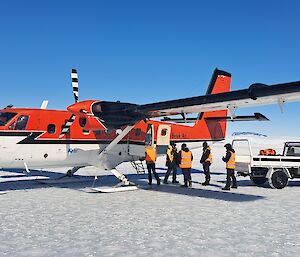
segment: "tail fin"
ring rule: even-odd
[[[226,119],[213,119],[214,117],[218,118],[219,117],[227,117],[227,110],[220,110],[222,111],[205,112],[199,113],[197,122],[194,127],[200,130],[203,137],[204,135],[204,139],[211,140],[217,140],[224,139],[226,134],[226,126],[227,124]],[[206,92],[207,95],[221,93],[230,91],[231,75],[230,73],[220,70],[216,68],[213,74]]]

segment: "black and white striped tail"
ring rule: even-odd
[[[73,113],[69,119],[64,125],[63,127],[60,135],[59,138],[61,138],[68,133],[70,128],[74,121],[76,117]]]
[[[78,76],[77,71],[76,69],[72,69],[71,75],[72,83],[73,94],[75,99],[75,103],[79,102],[78,101]]]

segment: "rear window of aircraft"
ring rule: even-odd
[[[16,123],[15,130],[23,130],[25,129],[28,122],[29,117],[24,115],[23,115],[18,118]]]
[[[50,134],[55,134],[56,130],[56,128],[55,124],[49,124],[47,128],[47,132]]]
[[[0,126],[5,126],[11,119],[17,115],[17,113],[5,112],[1,112],[0,115]]]

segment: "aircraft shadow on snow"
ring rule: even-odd
[[[61,188],[70,188],[76,190],[83,190],[89,187],[95,186],[96,187],[106,187],[115,185],[118,181],[114,175],[100,175],[97,180],[94,180],[94,176],[87,176],[75,175],[72,177],[80,182],[58,183],[49,184],[41,183],[41,179],[36,179],[36,176],[48,177],[55,180],[56,179],[63,176],[63,174],[50,171],[31,170],[30,175],[29,176],[33,178],[28,180],[28,176],[24,175],[21,170],[14,170],[15,173],[10,175],[0,175],[1,179],[4,179],[0,183],[0,191],[7,191],[24,190],[44,188],[54,187]],[[254,195],[239,193],[237,190],[226,192],[220,190],[221,186],[216,184],[210,185],[210,188],[183,188],[178,185],[171,185],[173,184],[165,185],[163,184],[159,187],[155,185],[156,182],[154,178],[154,184],[151,188],[147,185],[148,179],[148,173],[143,174],[130,174],[126,176],[130,179],[129,180],[139,185],[140,189],[173,194],[177,194],[189,196],[236,202],[254,201],[263,199],[264,197],[258,195]],[[239,181],[239,186],[255,186],[249,181]],[[166,168],[157,168],[158,171],[163,170],[163,172],[157,172],[161,179],[165,174]],[[212,176],[217,175],[224,175],[224,173],[212,172]],[[193,168],[192,173],[203,173],[202,171],[194,169]],[[9,179],[11,178],[17,178],[18,180],[5,181],[5,179]],[[212,190],[211,187],[215,187],[219,190]],[[194,185],[201,182],[193,181]],[[22,181],[22,177],[27,178]],[[182,172],[178,172],[179,176]],[[225,182],[225,180],[217,182]]]

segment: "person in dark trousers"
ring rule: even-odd
[[[177,174],[177,169],[178,155],[176,145],[175,143],[171,143],[168,147],[167,151],[166,160],[166,165],[168,168],[163,181],[164,184],[168,184],[168,179],[171,172],[172,171],[173,171],[172,178],[172,183],[180,183],[176,180]]]
[[[189,149],[185,143],[183,143],[181,147],[181,152],[180,150],[178,158],[180,164],[179,165],[182,170],[182,172],[184,176],[184,185],[181,186],[184,187],[190,187],[192,186],[191,171],[193,157],[192,153]]]
[[[237,183],[236,178],[234,174],[235,168],[235,151],[232,147],[232,145],[228,143],[223,146],[226,148],[226,156],[221,159],[225,162],[226,162],[226,167],[227,173],[226,180],[226,184],[224,188],[221,189],[223,190],[230,190],[231,184],[232,182],[232,188],[237,188]]]
[[[204,141],[203,144],[203,153],[201,157],[200,162],[203,166],[203,168],[205,176],[205,182],[202,183],[203,186],[209,185],[210,181],[210,166],[212,163],[212,155],[211,150],[206,141]]]
[[[152,171],[154,176],[157,181],[157,185],[160,185],[160,179],[158,175],[155,170],[156,152],[155,148],[152,146],[146,146],[145,150],[146,158],[146,162],[148,173],[148,184],[151,185],[152,185]]]

